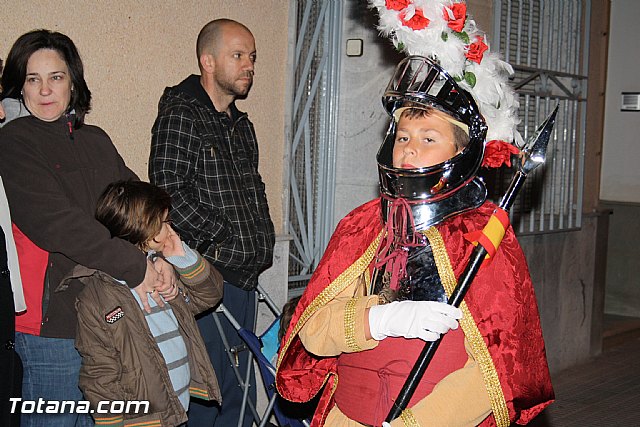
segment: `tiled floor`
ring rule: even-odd
[[[585,427],[640,426],[640,333],[636,329],[608,338],[604,345],[605,350],[602,355],[583,365],[573,367],[552,376],[556,397],[556,401],[551,405],[528,426],[538,427]]]

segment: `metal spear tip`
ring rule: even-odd
[[[525,175],[529,173],[541,164],[545,162],[547,149],[553,127],[555,123],[556,116],[558,111],[559,105],[556,105],[553,111],[542,124],[538,127],[536,131],[529,139],[522,151],[522,160],[519,167],[520,172],[524,173]]]

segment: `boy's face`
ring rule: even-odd
[[[153,250],[158,252],[162,252],[166,244],[168,243],[171,229],[171,222],[168,215],[168,211],[166,210],[163,218],[162,227],[156,236],[149,240],[146,244],[147,249]]]
[[[456,149],[452,123],[448,122],[445,114],[433,110],[429,116],[410,118],[402,115],[398,121],[393,153],[393,164],[394,168],[411,169],[422,168],[438,164],[451,158],[460,151]]]

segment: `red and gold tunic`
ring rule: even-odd
[[[277,366],[277,389],[284,398],[296,402],[306,402],[323,390],[312,425],[321,425],[338,402],[341,412],[362,424],[380,425],[424,343],[418,339],[388,338],[380,342],[364,338],[364,315],[366,308],[378,303],[376,295],[367,295],[374,257],[383,233],[379,198],[357,208],[341,221],[333,235],[322,259],[300,301],[284,339]],[[554,400],[540,325],[536,299],[524,255],[510,227],[491,262],[483,264],[461,306],[463,317],[460,321],[462,333],[452,330],[444,338],[407,410],[391,425],[443,425],[463,425],[474,424],[507,426],[512,422],[525,425]],[[451,293],[474,246],[463,236],[483,228],[495,208],[490,202],[479,208],[456,216],[426,230],[442,283],[447,293]],[[352,400],[348,396],[359,392]],[[485,400],[488,411],[482,408]]]

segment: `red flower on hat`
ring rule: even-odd
[[[461,32],[464,28],[466,15],[466,3],[454,3],[451,8],[445,7],[443,11],[444,15],[444,19],[448,22],[448,27],[457,32]],[[453,15],[453,18],[450,16]]]
[[[406,8],[411,2],[411,0],[386,0],[385,3],[386,8],[390,10],[400,11]]]
[[[401,13],[400,17],[401,21],[405,26],[409,27],[414,30],[420,30],[425,28],[430,24],[430,20],[424,16],[422,10],[416,8],[414,14],[409,20],[405,19],[406,15],[407,15],[407,11]]]
[[[466,58],[479,64],[482,60],[483,54],[489,48],[484,42],[482,36],[478,36],[474,42],[468,46],[468,49],[465,55]]]
[[[519,149],[513,145],[505,141],[499,140],[490,140],[485,145],[485,152],[482,167],[493,168],[498,168],[505,164],[509,167],[511,167],[511,155],[520,153]]]

